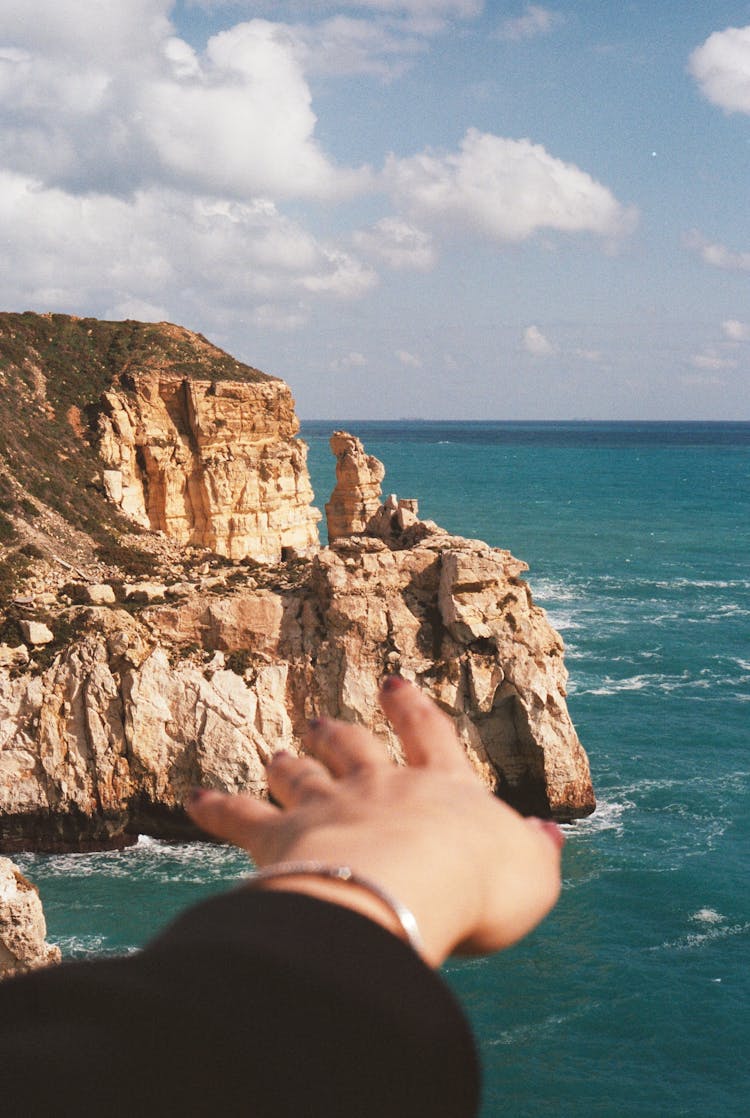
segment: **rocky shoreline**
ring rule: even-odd
[[[377,705],[378,682],[394,670],[417,682],[451,715],[468,756],[485,785],[523,812],[566,821],[591,813],[595,804],[588,763],[566,708],[563,645],[521,576],[527,567],[506,551],[447,534],[436,523],[420,520],[416,500],[382,496],[385,467],[345,431],[332,434],[338,481],[326,508],[330,546],[319,546],[306,459],[289,390],[283,382],[234,363],[197,336],[167,324],[155,327],[27,315],[3,317],[3,323],[55,340],[55,329],[92,362],[91,337],[131,347],[120,372],[105,379],[97,400],[71,413],[54,451],[67,462],[96,450],[99,472],[90,481],[104,516],[126,516],[139,544],[88,546],[73,503],[44,506],[40,490],[22,491],[23,468],[5,466],[6,518],[17,538],[3,548],[7,564],[32,554],[25,581],[0,605],[0,851],[120,848],[141,832],[166,839],[191,835],[181,804],[193,785],[267,795],[263,762],[276,748],[297,751],[308,719],[323,714],[359,721],[384,739],[396,761],[400,750]],[[58,415],[55,381],[45,377],[45,350],[28,351],[0,369],[5,382],[33,386],[24,403]],[[187,357],[197,363],[198,374],[183,375]]]

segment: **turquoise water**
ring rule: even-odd
[[[420,512],[453,531],[508,548],[529,563],[532,590],[566,640],[570,710],[590,757],[600,807],[590,819],[567,828],[564,896],[554,913],[532,937],[508,953],[489,959],[451,963],[445,971],[475,1025],[485,1069],[484,1116],[746,1116],[750,1111],[750,979],[748,975],[750,826],[748,730],[750,669],[750,424],[381,424],[346,422],[387,465],[386,490],[420,498]],[[124,853],[18,858],[43,891],[51,936],[71,955],[134,949],[182,906],[238,879],[246,867],[240,855],[208,845],[172,846],[146,840]],[[333,485],[333,460],[326,444],[331,424],[305,424],[314,484],[321,508]]]

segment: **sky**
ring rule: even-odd
[[[470,0],[369,0],[341,5],[318,0],[1,0],[0,22],[0,309],[175,322],[202,333],[234,356],[290,383],[303,419],[750,419],[750,2],[687,0],[562,0],[548,4]]]

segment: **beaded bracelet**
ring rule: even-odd
[[[250,886],[278,878],[296,876],[312,876],[339,881],[355,885],[374,895],[390,909],[398,921],[410,946],[420,955],[424,955],[424,945],[415,916],[410,909],[370,879],[362,876],[346,865],[332,865],[315,861],[275,863],[255,870],[246,882]]]

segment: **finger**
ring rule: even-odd
[[[363,768],[371,767],[389,763],[387,751],[384,744],[378,741],[371,733],[360,726],[331,719],[323,718],[312,721],[304,740],[305,748],[322,762],[334,777],[343,777]]]
[[[383,709],[401,741],[407,762],[414,766],[428,766],[456,772],[465,772],[469,766],[450,718],[416,687],[397,675],[389,675],[381,685],[380,700]]]
[[[194,822],[210,835],[251,850],[257,846],[278,824],[281,818],[281,811],[267,802],[250,796],[226,794],[214,790],[196,789],[185,805],[187,813]]]
[[[276,801],[284,808],[292,808],[304,802],[328,792],[333,782],[331,775],[319,761],[310,756],[296,756],[283,750],[274,754],[267,768],[268,785],[269,791]]]

